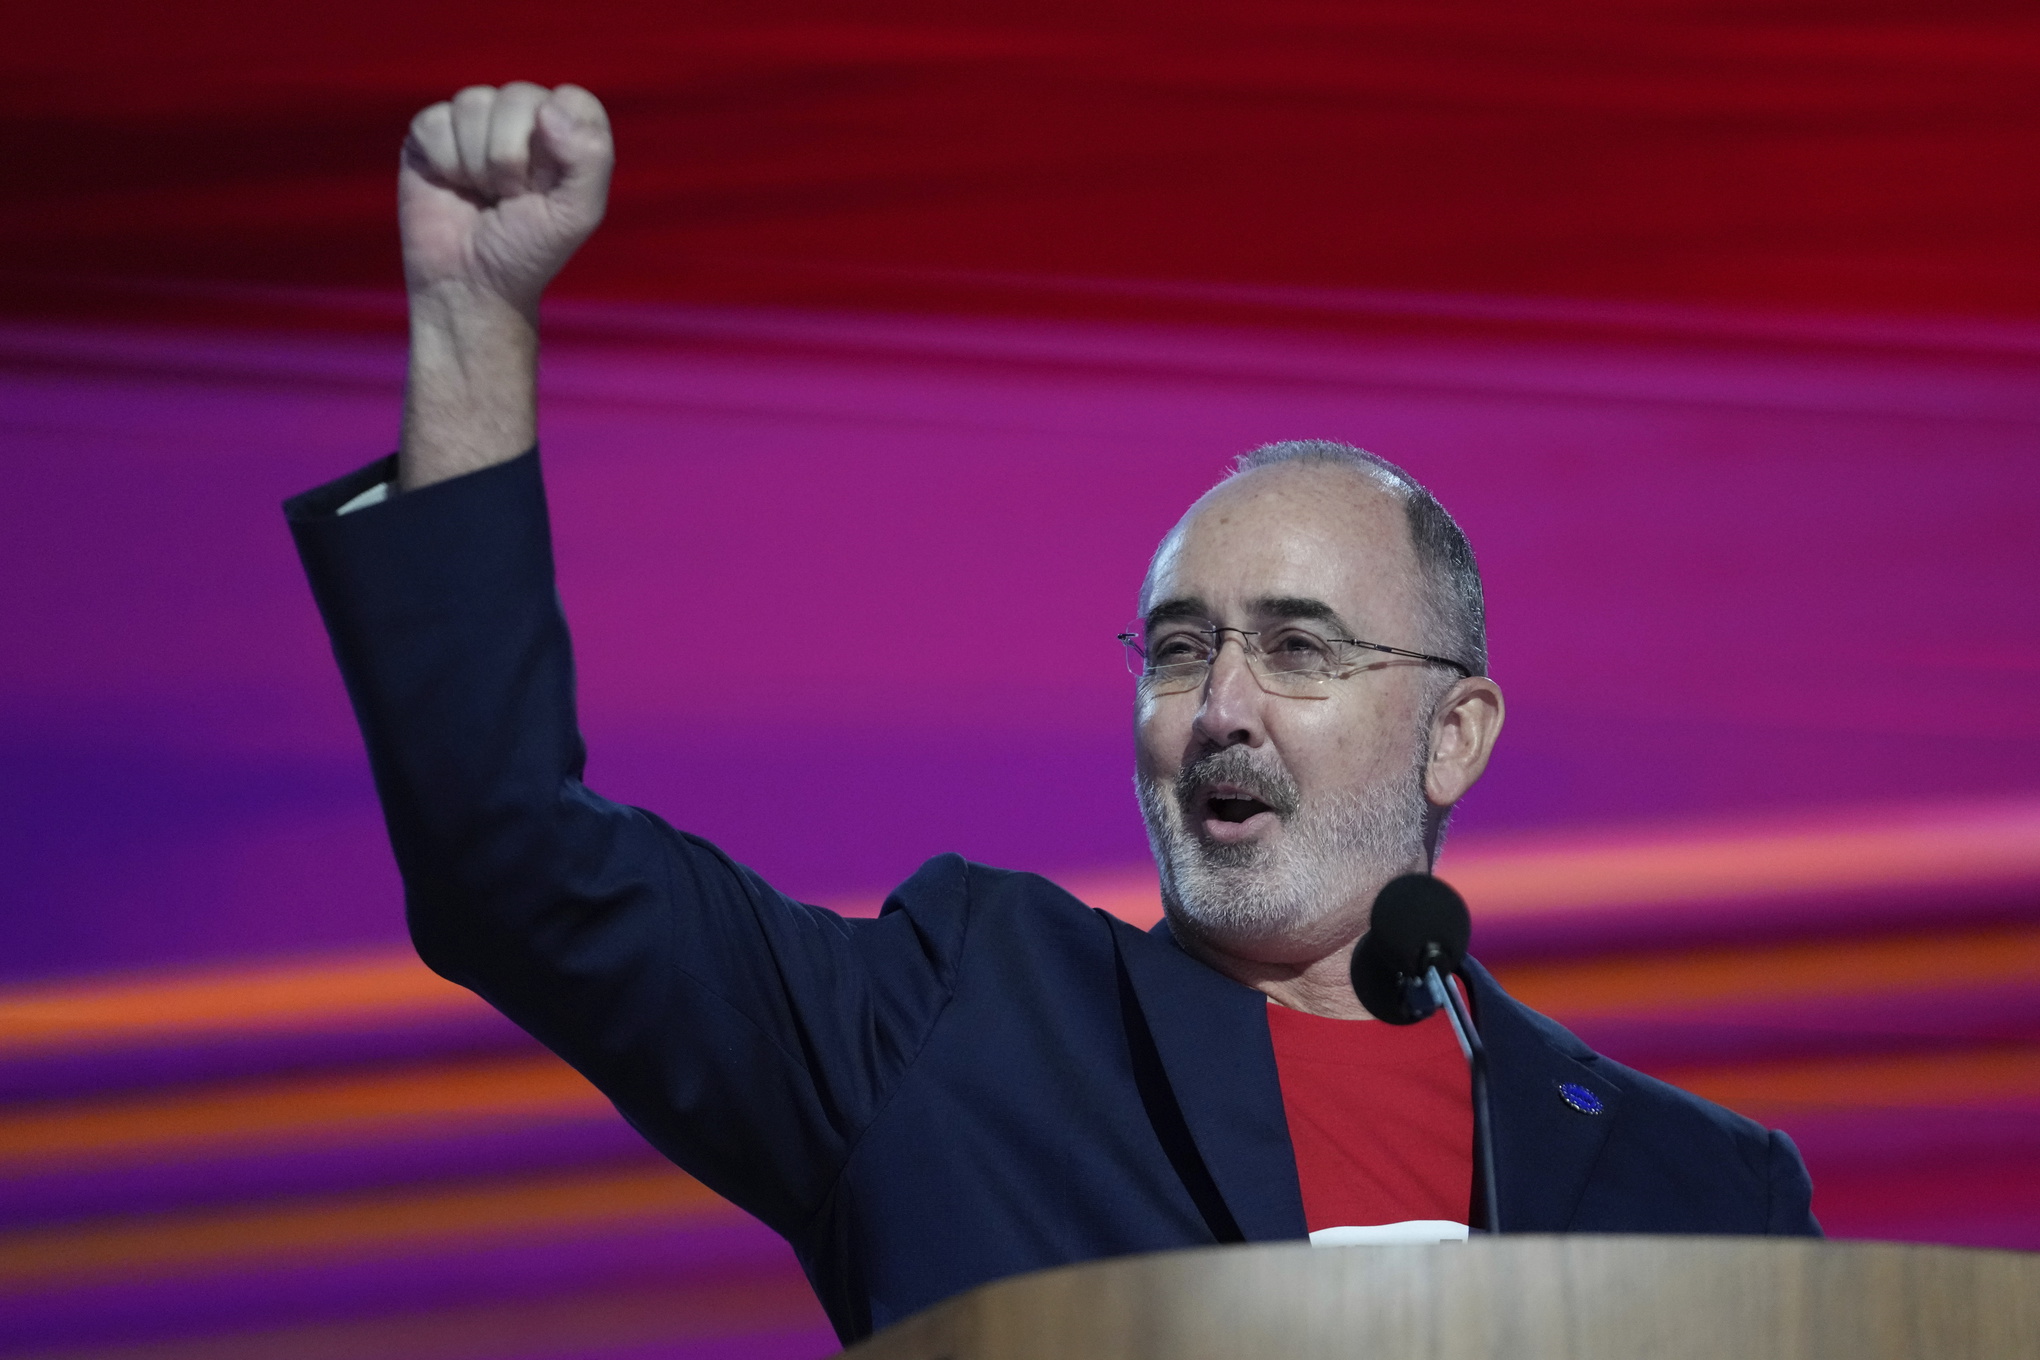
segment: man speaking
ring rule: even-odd
[[[1017,1272],[1126,1253],[1247,1240],[1437,1241],[1478,1226],[1467,1071],[1443,1018],[1401,1027],[1370,1021],[1349,983],[1349,957],[1385,882],[1428,867],[1451,808],[1481,775],[1502,724],[1502,695],[1486,672],[1481,584],[1465,538],[1432,496],[1392,465],[1342,444],[1269,444],[1192,507],[1156,550],[1126,641],[1136,670],[1136,784],[1161,876],[1166,922],[1142,933],[1040,879],[941,856],[897,888],[876,920],[848,919],[789,899],[707,843],[584,787],[568,634],[555,591],[535,440],[537,320],[541,290],[601,219],[614,155],[604,109],[585,89],[473,87],[418,114],[403,151],[399,206],[412,329],[401,451],[285,507],[366,738],[422,958],[487,999],[588,1076],[665,1155],[788,1238],[845,1342],[971,1286]],[[1470,959],[1459,975],[1489,1052],[1500,1221],[1514,1232],[1815,1233],[1807,1175],[1789,1139],[1605,1059],[1510,998]]]

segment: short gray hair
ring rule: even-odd
[[[1483,589],[1477,563],[1465,534],[1435,496],[1399,466],[1369,451],[1334,440],[1285,440],[1263,445],[1240,455],[1224,481],[1262,468],[1290,463],[1342,467],[1368,477],[1402,503],[1413,548],[1424,579],[1423,600],[1427,637],[1423,649],[1457,660],[1478,676],[1487,673],[1488,660]]]

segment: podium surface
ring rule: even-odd
[[[1297,1360],[1726,1360],[2032,1360],[2040,1355],[2040,1253],[1811,1239],[1525,1235],[1430,1246],[1315,1248],[1303,1243],[1221,1247],[1130,1257],[1050,1270],[988,1284],[905,1319],[843,1353],[843,1360],[1194,1360],[1200,1357],[1264,1357]]]

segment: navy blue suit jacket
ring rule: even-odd
[[[475,990],[586,1075],[666,1156],[788,1238],[845,1342],[971,1286],[1018,1272],[1125,1253],[1305,1236],[1305,1219],[1262,997],[1179,950],[1165,928],[1144,932],[1084,905],[1045,879],[941,856],[898,887],[876,919],[850,919],[791,900],[707,843],[585,788],[569,641],[555,590],[536,454],[341,517],[333,510],[392,471],[386,461],[292,500],[287,511],[364,733],[405,887],[411,934],[430,967]],[[1788,1138],[1596,1055],[1563,1029],[1510,999],[1476,963],[1464,971],[1493,1065],[1494,1132],[1503,1224],[1520,1232],[1813,1233],[1808,1176]],[[1561,1082],[1592,1090],[1604,1109],[1584,1115],[1557,1095]]]

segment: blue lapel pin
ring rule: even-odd
[[[1597,1115],[1603,1112],[1604,1106],[1599,1097],[1586,1087],[1573,1083],[1561,1083],[1558,1087],[1558,1091],[1565,1103],[1582,1114]]]

